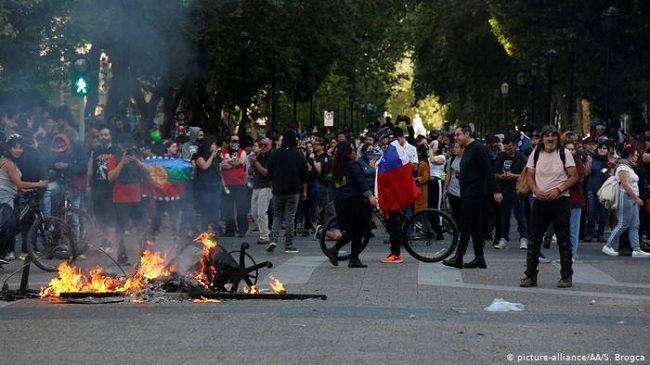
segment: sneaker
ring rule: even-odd
[[[557,238],[555,234],[554,233],[551,237],[551,239],[550,243],[553,245],[557,245]]]
[[[3,259],[0,259],[0,265],[9,264],[9,262]]]
[[[16,259],[15,254],[14,252],[9,252],[9,253],[5,255],[4,260],[8,261],[12,261]]]
[[[277,245],[275,242],[271,242],[271,244],[270,242],[266,248],[266,251],[271,253],[274,252],[275,249]]]
[[[27,254],[25,253],[23,253],[19,255],[18,259],[22,261],[23,261],[27,258]]]
[[[637,249],[632,252],[632,257],[635,258],[646,258],[650,257],[650,253]]]
[[[381,259],[380,261],[383,263],[403,263],[403,259],[401,255],[395,255],[391,254],[386,257]]]
[[[520,280],[520,287],[533,287],[537,286],[537,276],[535,275],[533,276],[528,276]]]
[[[540,252],[539,257],[539,262],[542,263],[550,263],[551,261],[551,260],[547,258],[544,254]]]
[[[258,239],[257,244],[260,245],[268,245],[269,243],[270,242],[266,239]]]
[[[553,235],[547,232],[546,232],[543,237],[542,247],[547,248],[547,249],[550,248],[552,236]]]
[[[605,253],[607,255],[612,256],[614,257],[619,255],[619,253],[617,251],[610,247],[606,245],[604,247],[603,245],[602,252]]]
[[[527,238],[521,238],[520,241],[520,247],[518,247],[522,250],[527,249],[528,245],[527,242],[528,244]]]
[[[492,246],[496,249],[503,249],[507,247],[507,241],[503,238],[501,238],[498,242],[498,243]]]
[[[83,254],[79,254],[76,258],[78,260],[86,260],[87,258],[87,256],[86,255],[82,253]]]
[[[558,282],[557,287],[560,288],[568,288],[572,287],[572,278],[570,277],[562,277]]]
[[[314,234],[313,239],[317,241],[320,240],[321,234],[321,233],[323,226],[321,225],[317,225],[315,229],[315,230]]]
[[[288,253],[290,254],[297,253],[299,252],[297,248],[295,246],[291,245],[286,245],[285,248],[284,253]]]

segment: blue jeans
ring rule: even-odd
[[[511,214],[514,208],[514,212],[518,227],[520,238],[527,238],[527,225],[524,210],[524,201],[515,194],[504,194],[501,204],[501,220],[502,224],[501,237],[509,241],[510,223]]]
[[[587,218],[586,234],[593,237],[595,233],[599,236],[604,235],[605,226],[607,218],[607,209],[598,201],[597,191],[592,190],[588,190],[587,193],[588,215]],[[598,228],[596,231],[596,222],[598,222]]]
[[[570,216],[570,239],[573,259],[577,257],[578,244],[579,240],[580,224],[582,209],[580,206],[579,208],[575,208],[571,209]]]
[[[638,231],[640,222],[639,217],[639,207],[624,190],[619,189],[619,203],[617,216],[618,220],[617,224],[613,229],[608,239],[607,244],[608,247],[613,248],[614,246],[618,247],[619,239],[622,233],[627,230],[631,248],[634,250],[640,249],[639,236]]]
[[[270,242],[278,244],[278,240],[282,223],[285,222],[286,240],[286,246],[290,246],[293,245],[294,232],[295,216],[300,198],[300,194],[279,195],[273,194],[272,202],[274,210],[274,215],[272,227],[269,237]]]

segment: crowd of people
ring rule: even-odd
[[[381,126],[378,122],[356,140],[349,132],[303,131],[294,126],[279,133],[270,130],[253,136],[189,126],[184,112],[177,113],[171,137],[163,141],[157,129],[141,134],[119,119],[88,124],[82,136],[66,106],[55,111],[34,113],[4,112],[0,132],[4,137],[3,156],[0,162],[0,267],[7,261],[25,257],[24,246],[16,256],[16,237],[20,230],[14,207],[20,202],[19,189],[43,187],[42,208],[44,215],[53,215],[63,193],[72,204],[90,210],[103,229],[110,245],[106,248],[121,265],[128,265],[130,256],[139,252],[134,242],[154,238],[166,229],[173,238],[206,230],[220,236],[241,237],[255,235],[268,252],[275,252],[284,229],[284,253],[298,253],[293,237],[313,235],[330,202],[344,202],[346,209],[338,209],[345,234],[327,254],[331,263],[338,266],[337,251],[351,241],[351,268],[367,267],[359,258],[360,228],[369,217],[369,207],[378,204],[374,186],[378,165],[389,143],[408,156],[419,199],[400,209],[408,213],[428,208],[449,210],[460,231],[460,244],[453,256],[442,263],[454,268],[487,268],[483,247],[490,243],[495,250],[511,246],[511,218],[513,211],[519,235],[518,248],[527,250],[523,287],[536,286],[538,262],[546,260],[542,250],[555,242],[560,250],[560,287],[571,287],[572,263],[579,255],[578,242],[601,241],[604,254],[649,257],[650,221],[646,203],[650,197],[650,135],[626,139],[621,133],[612,138],[604,135],[602,126],[596,124],[588,137],[569,131],[561,133],[554,127],[531,128],[524,133],[513,129],[478,140],[467,123],[453,127],[446,121],[442,129],[416,136],[407,116],[399,116],[394,124],[389,116]],[[185,161],[189,173],[181,188],[162,195],[152,187],[160,183],[146,161],[149,156]],[[600,204],[597,192],[611,174],[620,181],[620,204],[615,214]],[[390,253],[381,262],[402,263],[396,211],[386,211]],[[532,192],[522,196],[517,190],[517,183],[523,178]],[[474,259],[464,260],[471,239]],[[609,226],[612,230],[607,240],[606,231]]]

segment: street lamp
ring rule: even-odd
[[[519,72],[517,75],[517,79],[518,103],[518,125],[521,126],[522,124],[522,93],[521,91],[526,82],[525,74],[523,72]]]
[[[603,111],[606,125],[606,130],[609,134],[609,127],[610,119],[609,106],[610,84],[610,66],[611,44],[611,36],[618,26],[619,16],[619,11],[613,6],[611,6],[601,14],[601,22],[604,33],[605,32],[607,40],[606,59],[606,77],[605,103]]]
[[[506,99],[508,95],[509,89],[509,84],[505,82],[501,84],[500,89],[502,97],[502,103],[503,123],[503,130],[507,129],[505,128],[507,123],[506,103]]]
[[[576,37],[575,34],[570,34],[568,38],[569,69],[570,73],[569,79],[568,102],[568,119],[569,117],[568,124],[569,130],[573,131],[574,109],[574,80],[575,58]]]
[[[552,124],[552,90],[553,72],[553,68],[557,52],[553,49],[551,49],[546,52],[546,58],[548,77],[548,84],[547,95],[548,99],[547,108],[547,124],[550,125]]]
[[[535,100],[536,86],[538,71],[538,64],[536,63],[531,63],[530,69],[531,79],[531,124],[536,128],[537,128],[535,124]]]
[[[240,47],[242,63],[242,84],[241,107],[242,112],[241,114],[241,118],[238,133],[242,139],[246,134],[247,112],[248,106],[247,83],[248,72],[249,64],[249,48],[251,39],[251,35],[247,32],[244,31],[240,33]]]

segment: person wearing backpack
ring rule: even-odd
[[[619,202],[617,212],[618,221],[607,241],[607,244],[602,248],[602,252],[610,256],[618,256],[619,254],[613,247],[614,244],[619,245],[619,238],[623,232],[628,231],[629,240],[632,250],[632,257],[637,258],[650,258],[650,253],[641,250],[640,247],[638,230],[639,228],[639,206],[643,206],[644,202],[640,197],[639,193],[639,177],[634,170],[640,153],[630,144],[627,144],[622,151],[615,174],[620,182],[619,195]]]
[[[574,159],[570,152],[560,145],[559,140],[560,133],[554,126],[545,125],[540,132],[541,140],[537,148],[539,151],[538,158],[528,159],[527,164],[527,181],[533,194],[534,201],[531,214],[525,276],[520,282],[520,287],[532,287],[537,286],[537,279],[540,249],[544,233],[549,223],[553,222],[560,254],[561,276],[557,287],[564,288],[572,287],[572,255],[570,241],[570,224],[569,189],[579,180]],[[564,154],[564,159],[560,158]]]

